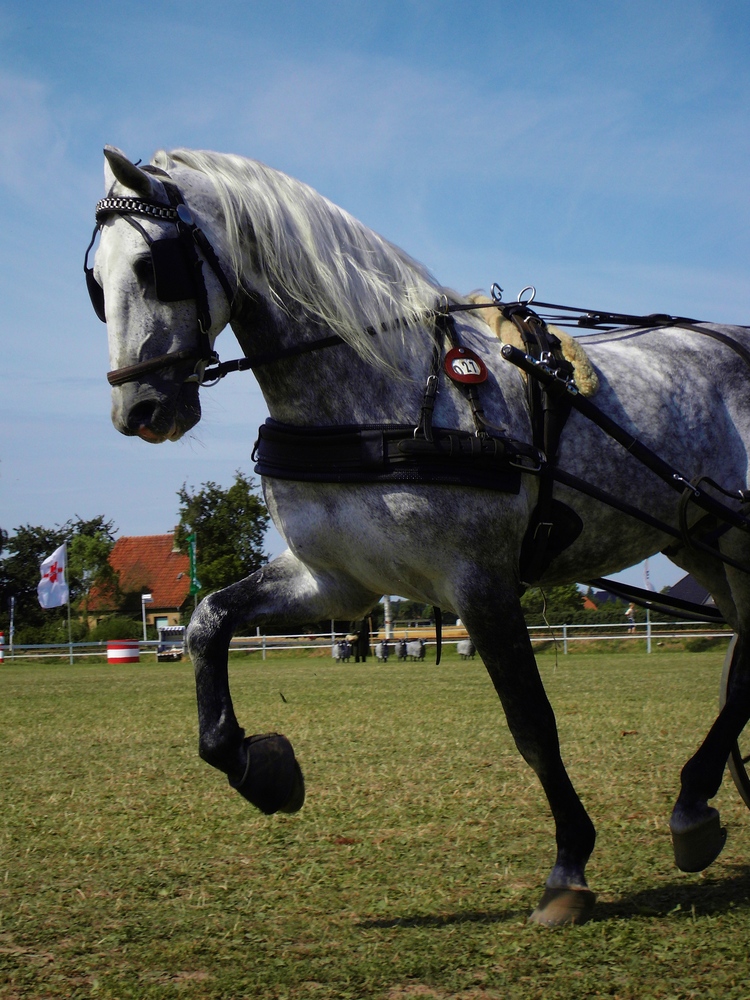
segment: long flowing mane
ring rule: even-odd
[[[171,160],[206,174],[216,188],[225,217],[227,248],[240,283],[250,267],[260,269],[272,297],[284,308],[300,306],[365,355],[374,355],[373,340],[365,331],[396,320],[417,321],[434,308],[441,288],[423,266],[307,185],[255,161],[234,155],[181,148],[170,152],[158,151],[152,163],[168,170]]]

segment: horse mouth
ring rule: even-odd
[[[125,436],[136,436],[148,443],[155,444],[178,440],[200,420],[201,412],[197,386],[188,386],[175,397],[165,396],[161,394],[144,396],[142,391],[132,394],[129,407],[126,400],[116,399],[113,405],[112,420],[117,430]]]
[[[180,428],[174,425],[166,432],[157,432],[147,425],[142,425],[131,433],[136,436],[149,443],[158,444],[168,440],[174,441],[179,439],[190,427]]]

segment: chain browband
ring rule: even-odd
[[[141,199],[131,198],[106,197],[96,203],[95,217],[98,224],[109,214],[138,214],[148,216],[163,221],[176,222],[180,216],[176,207],[163,205]]]

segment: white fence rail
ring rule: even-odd
[[[646,640],[647,652],[651,653],[654,643],[658,644],[666,639],[705,638],[726,638],[728,642],[732,635],[731,630],[727,627],[711,625],[701,622],[652,622],[648,620],[634,625],[630,623],[618,623],[574,625],[573,624],[532,626],[528,630],[533,645],[553,641],[561,645],[563,653],[567,653],[569,642],[583,642],[613,640]]]
[[[730,629],[697,622],[646,622],[637,623],[634,628],[630,623],[604,623],[577,625],[572,624],[532,626],[528,629],[532,644],[539,645],[554,642],[563,654],[567,654],[571,643],[617,640],[645,640],[647,652],[652,652],[654,645],[670,639],[709,638],[732,638]],[[333,656],[333,647],[344,638],[343,633],[327,633],[288,635],[260,635],[233,638],[230,647],[231,651],[259,653],[263,660],[269,651],[316,650],[327,649]],[[107,655],[107,642],[100,641],[52,644],[18,644],[2,647],[5,663],[11,660],[57,658],[67,656],[71,658],[102,657]],[[423,637],[427,646],[435,646],[434,629],[410,629],[407,638]],[[139,640],[140,657],[156,656],[159,640]],[[443,638],[443,647],[456,645],[466,638],[466,634],[457,635],[452,627],[451,635]],[[399,636],[389,640],[392,658],[397,657]],[[380,640],[376,634],[371,639],[371,649]]]

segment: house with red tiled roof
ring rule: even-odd
[[[176,550],[174,533],[158,535],[138,536],[123,536],[117,539],[110,553],[108,561],[117,575],[118,588],[93,587],[88,602],[89,615],[94,624],[107,613],[118,612],[140,617],[142,612],[141,594],[150,594],[153,600],[145,605],[146,622],[157,627],[182,624],[182,612],[191,608],[189,555]]]

